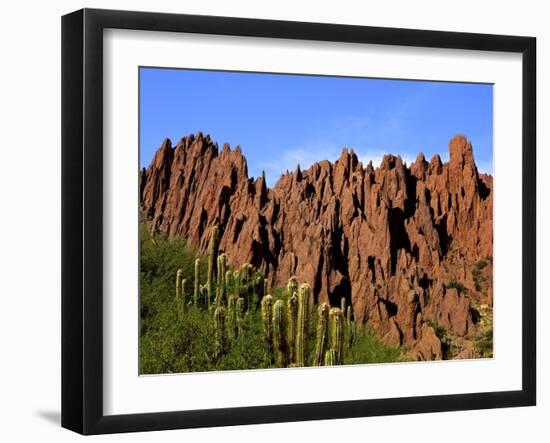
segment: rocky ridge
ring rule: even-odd
[[[475,336],[479,316],[474,307],[480,304],[492,306],[492,265],[492,222],[492,176],[478,173],[471,145],[464,136],[454,136],[449,145],[449,162],[443,163],[438,155],[427,161],[421,153],[409,167],[398,156],[386,155],[378,168],[362,164],[352,149],[344,149],[334,164],[324,159],[303,171],[298,167],[294,172],[283,174],[273,188],[268,188],[264,177],[249,179],[246,160],[239,147],[233,150],[226,144],[220,149],[209,137],[201,133],[183,138],[174,148],[167,138],[156,153],[149,167],[140,171],[140,205],[142,221],[155,230],[182,237],[206,252],[210,229],[216,223],[220,229],[220,250],[227,253],[230,265],[237,266],[245,262],[264,267],[272,285],[281,286],[293,275],[311,283],[313,300],[338,305],[342,296],[352,304],[355,318],[372,326],[387,343],[407,346],[418,359],[442,358],[441,327],[449,336],[469,338]],[[480,260],[486,264],[481,272]]]

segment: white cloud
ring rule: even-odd
[[[326,159],[332,161],[337,160],[342,150],[337,148],[330,149],[326,146],[317,145],[284,150],[278,153],[276,158],[270,157],[270,160],[265,160],[258,163],[257,168],[265,171],[268,186],[274,186],[281,175],[287,171],[294,171],[298,164],[303,171],[316,162]]]

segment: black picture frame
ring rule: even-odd
[[[82,434],[95,434],[342,418],[525,406],[536,405],[536,120],[536,38],[526,37],[431,31],[207,16],[83,9],[64,16],[62,20],[62,426]],[[103,169],[103,107],[103,30],[108,28],[309,40],[509,52],[522,54],[523,75],[522,120],[522,187],[523,203],[522,223],[522,390],[512,391],[312,403],[116,415],[103,415],[103,344],[102,340],[103,310],[102,288],[103,244]]]

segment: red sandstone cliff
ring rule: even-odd
[[[206,251],[211,226],[219,224],[221,236],[220,249],[228,254],[230,265],[235,266],[248,262],[256,266],[266,264],[267,276],[273,285],[282,285],[294,274],[302,281],[311,282],[314,300],[338,305],[342,296],[352,303],[355,317],[371,325],[389,343],[406,345],[420,358],[441,358],[441,344],[430,324],[440,324],[452,335],[469,337],[475,333],[477,319],[472,307],[474,303],[492,303],[491,269],[486,270],[482,285],[474,267],[481,258],[492,258],[492,177],[477,172],[471,145],[463,136],[455,136],[449,144],[450,160],[444,164],[437,154],[428,163],[422,153],[408,168],[398,156],[386,155],[378,168],[362,165],[352,150],[344,149],[337,162],[321,161],[304,171],[299,170],[283,175],[272,189],[267,188],[264,177],[249,180],[246,161],[238,147],[233,151],[225,144],[220,152],[210,138],[200,134],[182,139],[175,148],[165,139],[150,165],[140,176],[140,202],[143,221],[156,230],[182,236]]]

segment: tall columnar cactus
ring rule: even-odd
[[[296,352],[295,350],[296,365],[299,367],[304,367],[307,363],[306,359],[307,357],[307,340],[309,324],[309,304],[310,288],[309,284],[305,283],[300,286],[298,293],[297,325],[297,329],[295,346]]]
[[[272,346],[273,328],[272,318],[273,310],[272,312],[273,304],[273,298],[271,295],[267,295],[262,298],[261,305],[261,312],[265,343],[267,344],[268,351],[271,355]]]
[[[343,314],[345,315],[347,311],[346,306],[347,302],[345,298],[346,297],[341,297],[340,304],[341,305],[340,307]]]
[[[193,299],[193,303],[196,309],[200,307],[200,260],[201,259],[197,258],[194,263],[194,282]]]
[[[234,290],[234,294],[238,296],[242,295],[241,290],[241,276],[240,269],[234,271],[233,274]]]
[[[214,290],[214,286],[213,281],[216,263],[217,258],[218,254],[218,236],[219,234],[217,226],[214,226],[211,231],[210,244],[210,248],[208,261],[207,282],[208,297],[207,302],[208,308],[213,298]]]
[[[224,302],[226,290],[225,287],[226,260],[226,255],[223,253],[218,256],[217,263],[217,276],[216,301],[216,305],[219,306]]]
[[[348,347],[351,347],[355,338],[355,326],[352,320],[352,306],[348,304],[346,315],[346,328],[348,336]]]
[[[243,297],[238,297],[236,301],[235,310],[236,321],[237,331],[237,336],[241,339],[243,335],[244,322],[245,310],[245,301]]]
[[[245,263],[241,265],[240,270],[240,282],[243,286],[248,284],[251,277],[252,265],[249,263]]]
[[[216,258],[216,262],[215,283],[215,290],[213,291],[214,299],[214,303],[216,307],[220,306],[220,294],[219,296],[220,290],[220,272],[219,274],[220,268],[220,257],[219,254]]]
[[[231,341],[235,339],[236,325],[236,297],[233,295],[229,295],[227,302],[227,323],[228,337]]]
[[[297,328],[297,307],[298,299],[295,291],[287,298],[287,343],[289,350],[289,360],[292,365],[296,362],[295,355],[295,343]]]
[[[340,302],[340,308],[343,316],[345,317],[347,312],[347,301],[345,297],[341,297]],[[346,319],[344,317],[344,322],[343,327],[344,327],[343,331],[344,339],[344,344],[346,344],[348,340],[349,336],[349,331],[347,327]]]
[[[269,292],[269,287],[267,278],[264,278],[263,281],[263,295],[267,295]]]
[[[289,278],[287,285],[287,295],[289,298],[296,293],[297,293],[298,289],[298,282],[296,277],[294,276],[293,276]]]
[[[183,269],[178,269],[176,273],[176,285],[175,298],[176,312],[178,320],[182,320],[182,297],[181,286],[183,278]]]
[[[239,296],[244,296],[247,306],[247,310],[249,308],[250,304],[249,290],[250,286],[249,282],[251,270],[251,265],[247,263],[243,263],[236,274],[235,278]]]
[[[324,358],[327,347],[328,340],[329,306],[324,302],[318,309],[318,321],[317,326],[316,345],[314,365],[317,366],[322,366]]]
[[[336,351],[333,349],[328,349],[325,354],[324,365],[327,366],[334,366],[337,364],[336,361]]]
[[[225,309],[222,307],[217,307],[214,312],[214,341],[215,339],[214,348],[214,358],[219,358],[224,351],[226,342],[224,325],[225,319]]]
[[[229,294],[230,289],[232,286],[232,281],[233,273],[231,270],[227,270],[225,273],[224,281],[225,291],[228,296]],[[233,295],[239,296],[238,295],[238,294],[233,293]]]
[[[343,314],[340,308],[332,308],[329,313],[331,338],[330,343],[331,349],[335,351],[335,365],[342,365],[344,360],[344,319]]]
[[[176,289],[175,298],[176,300],[180,300],[181,296],[181,282],[183,278],[184,273],[183,269],[178,269],[176,275]]]
[[[275,353],[278,367],[286,367],[288,363],[286,337],[286,328],[284,312],[284,304],[282,300],[275,301],[273,308],[273,346]]]
[[[178,303],[178,317],[181,321],[182,320],[185,314],[186,307],[187,303],[186,288],[186,284],[187,280],[184,278],[182,278],[181,283],[180,293],[180,297]]]

